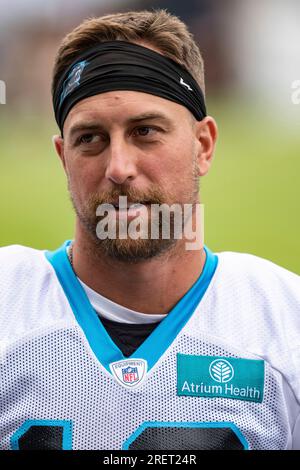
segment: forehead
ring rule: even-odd
[[[70,111],[63,126],[67,128],[73,125],[78,119],[82,120],[94,118],[103,121],[101,122],[110,121],[121,122],[131,118],[132,116],[146,114],[161,114],[171,121],[175,121],[185,119],[191,114],[184,106],[174,102],[151,94],[135,91],[125,91],[113,91],[99,94],[84,99],[75,104]]]

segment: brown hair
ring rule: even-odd
[[[65,36],[58,50],[54,63],[52,87],[52,95],[56,88],[59,80],[64,71],[76,60],[76,56],[85,50],[105,41],[120,40],[152,46],[164,55],[172,59],[187,69],[198,83],[204,94],[204,65],[200,51],[186,25],[177,17],[164,10],[145,11],[134,11],[123,13],[118,13],[84,20],[81,24]]]

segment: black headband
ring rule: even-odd
[[[76,60],[63,74],[53,94],[53,103],[56,121],[62,133],[64,122],[71,108],[78,102],[83,99],[97,94],[111,91],[126,90],[138,91],[156,95],[187,107],[198,121],[202,120],[206,115],[206,108],[203,94],[198,84],[188,71],[174,61],[148,48],[135,44],[123,41],[110,41],[101,43],[79,55]]]

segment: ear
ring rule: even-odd
[[[57,135],[55,135],[52,137],[52,141],[55,149],[62,163],[65,170],[66,170],[65,156],[64,153],[64,140],[61,136]]]
[[[197,158],[198,164],[198,175],[202,176],[206,175],[210,168],[214,154],[215,147],[217,138],[217,125],[215,121],[212,117],[208,116],[201,121],[196,123],[196,135],[199,145],[199,149]]]

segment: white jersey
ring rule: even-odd
[[[107,333],[70,265],[66,252],[67,242],[58,250],[50,253],[20,246],[0,248],[0,449],[146,449],[150,450],[243,449],[300,449],[300,278],[280,267],[251,255],[225,252],[215,255],[206,249],[207,259],[200,278],[130,358],[125,358]]]

